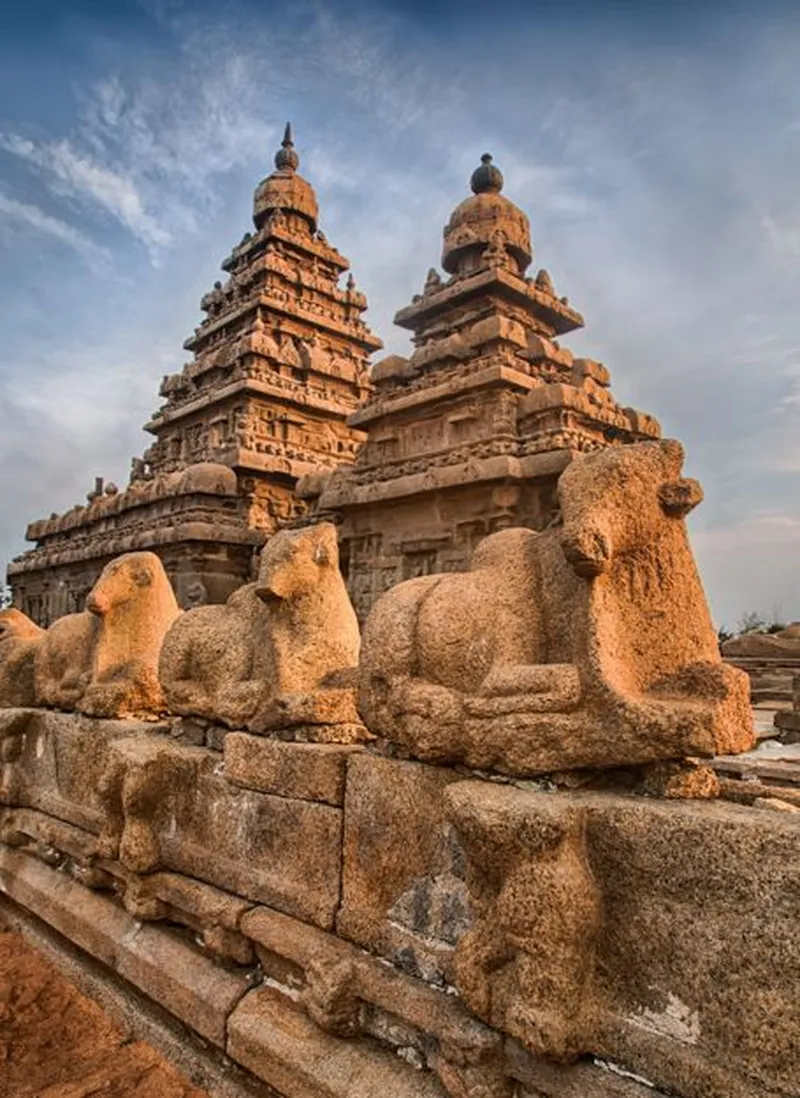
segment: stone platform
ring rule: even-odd
[[[751,765],[748,755],[715,761],[717,787],[707,766],[674,764],[513,780],[385,756],[384,747],[301,744],[210,728],[192,745],[180,740],[186,722],[105,721],[39,710],[5,710],[0,719],[4,763],[0,887],[3,910],[78,956],[111,988],[126,988],[204,1044],[210,1064],[229,1061],[253,1087],[290,1098],[357,1098],[384,1092],[396,1098],[512,1098],[650,1098],[661,1092],[696,1098],[789,1098],[798,1091],[793,1005],[800,976],[800,952],[796,930],[800,833],[795,800],[762,774],[763,791],[730,768]],[[145,820],[138,816],[137,797],[158,788],[158,809]],[[120,802],[107,775],[124,765],[129,795]],[[146,870],[135,864],[144,848],[152,857]],[[746,971],[748,1008],[740,1010]]]

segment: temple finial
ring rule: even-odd
[[[503,182],[502,172],[492,163],[492,154],[484,153],[481,157],[481,166],[474,171],[471,178],[471,188],[475,194],[491,192],[498,193],[502,190]]]
[[[292,137],[291,123],[287,122],[285,128],[281,149],[276,154],[274,160],[277,171],[291,173],[295,171],[299,165],[299,157],[294,148]]]

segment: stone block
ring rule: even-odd
[[[14,720],[14,714],[27,714],[24,718],[18,716],[15,734],[19,741],[16,757],[3,768],[3,800],[8,804],[33,808],[98,834],[103,825],[104,809],[99,791],[108,763],[111,746],[115,741],[125,738],[151,737],[164,727],[148,722],[94,719],[78,714],[39,710],[5,711],[4,720]]]
[[[509,1039],[506,1043],[506,1069],[510,1077],[520,1082],[520,1089],[516,1098],[667,1098],[664,1094],[642,1078],[635,1078],[623,1068],[599,1063],[584,1063],[573,1065],[560,1065],[533,1057],[516,1041]]]
[[[466,848],[473,925],[458,943],[453,965],[456,984],[470,1007],[487,1022],[517,1038],[534,1054],[557,1060],[590,1052],[618,1064],[683,1098],[775,1098],[800,1092],[796,995],[800,980],[800,944],[796,898],[800,893],[800,827],[794,814],[768,813],[728,803],[586,794],[546,794],[470,781],[447,790],[448,812]]]
[[[225,777],[231,782],[248,788],[292,798],[321,802],[340,807],[343,802],[347,759],[355,748],[335,745],[288,743],[234,731],[227,736],[224,746]]]
[[[381,1094],[397,1098],[445,1098],[445,1092],[432,1073],[418,1070],[368,1039],[342,1040],[323,1032],[292,1001],[275,990],[264,988],[252,992],[243,999],[229,1019],[227,1054],[287,1098],[373,1098]]]
[[[26,855],[0,849],[0,884],[7,895],[83,950],[117,972],[150,998],[205,1038],[220,1046],[224,1044],[226,1018],[251,985],[248,975],[231,972],[223,968],[171,931],[140,924],[111,900],[91,892],[65,875],[45,866]]]
[[[115,857],[115,845],[124,866],[137,873],[168,870],[202,881],[244,898],[273,906],[325,927],[331,927],[340,896],[342,811],[329,805],[271,795],[233,786],[219,772],[219,755],[208,749],[184,747],[163,739],[159,742],[126,741],[116,745],[109,768],[114,780],[107,780],[108,856]]]
[[[265,903],[323,927],[332,927],[339,898],[341,871],[342,810],[298,799],[290,799],[236,788],[217,775],[208,775],[202,782],[192,803],[187,805],[174,833],[164,832],[159,839],[164,867],[208,882],[254,901]]]
[[[196,1032],[218,1046],[224,1047],[226,1019],[235,1006],[252,984],[247,975],[225,969],[174,933],[154,925],[134,925],[121,943],[116,968],[120,974]]]
[[[237,930],[242,915],[252,907],[252,903],[196,880],[176,874],[156,872],[142,876],[130,875],[125,883],[123,900],[127,911],[137,919],[153,921],[164,920],[185,926],[195,931],[209,952],[237,964],[251,965],[255,960],[252,944]]]
[[[256,943],[260,955],[265,950],[292,963],[295,972],[302,971],[307,981],[309,970],[318,969],[328,975],[335,969],[347,972],[348,991],[352,998],[380,1009],[451,1050],[486,1056],[498,1050],[500,1038],[472,1016],[457,997],[406,974],[333,935],[264,907],[257,907],[246,913],[241,919],[240,930]]]
[[[25,845],[29,842],[46,845],[62,855],[83,863],[90,863],[95,857],[97,840],[95,835],[34,810],[28,809],[0,809],[0,840],[11,846]]]
[[[119,944],[135,925],[124,910],[73,881],[66,875],[50,868],[28,855],[0,848],[0,886],[5,894],[49,925],[80,948],[111,968],[115,968]]]
[[[459,778],[455,771],[358,753],[349,760],[345,799],[344,862],[341,905],[336,928],[343,936],[394,961],[409,972],[435,981],[443,979],[454,943],[467,925],[468,915],[460,864],[460,851],[444,816],[442,794],[446,786]]]

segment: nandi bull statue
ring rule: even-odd
[[[358,739],[364,734],[355,709],[353,690],[360,643],[358,623],[340,572],[336,530],[329,522],[310,527],[282,530],[269,539],[262,551],[257,582],[238,588],[223,606],[203,606],[184,613],[171,629],[164,642],[158,671],[166,698],[172,713],[200,717],[259,732],[271,727],[343,725]]]
[[[375,603],[362,638],[359,709],[371,733],[404,746],[414,757],[457,762],[519,775],[582,767],[609,767],[675,757],[743,751],[753,744],[747,676],[723,664],[685,528],[684,517],[703,497],[698,482],[682,477],[683,449],[677,441],[666,440],[609,448],[577,459],[562,473],[558,487],[562,523],[541,533],[515,528],[492,534],[477,546],[469,573],[426,576],[399,584]]]
[[[180,612],[172,587],[159,558],[152,552],[132,552],[116,558],[106,566],[87,597],[85,611],[57,619],[37,642],[34,661],[35,704],[66,710],[77,710],[97,718],[150,717],[166,710],[157,675],[158,658],[164,635]]]
[[[45,632],[23,613],[14,607],[0,611],[0,707],[35,706],[34,673],[34,658],[36,649]]]

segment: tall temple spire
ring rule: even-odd
[[[335,517],[352,599],[362,621],[383,590],[406,578],[464,569],[481,537],[510,525],[544,529],[558,515],[557,479],[574,455],[610,444],[659,437],[659,426],[652,418],[617,403],[610,391],[608,370],[599,362],[574,355],[559,343],[559,337],[583,326],[583,318],[556,292],[546,271],[527,276],[533,253],[528,216],[502,192],[503,175],[486,152],[470,180],[472,192],[455,207],[444,229],[442,264],[446,276],[429,269],[422,291],[395,316],[395,323],[413,332],[413,348],[408,358],[393,354],[375,364],[372,371],[373,395],[347,422],[368,434],[352,465],[340,469],[321,486],[316,513]]]
[[[233,589],[250,578],[253,550],[281,524],[295,519],[308,505],[293,491],[297,479],[352,461],[363,434],[347,425],[345,418],[362,404],[371,390],[367,359],[381,344],[362,320],[367,298],[351,283],[339,285],[350,264],[317,230],[317,201],[311,184],[299,174],[291,127],[287,124],[270,173],[256,188],[253,211],[255,230],[246,232],[221,263],[226,279],[216,281],[200,302],[204,317],[184,345],[192,358],[161,382],[163,403],[145,427],[155,438],[143,457],[133,459],[130,486],[120,492],[94,490],[87,506],[31,524],[27,536],[38,544],[8,568],[17,605],[45,625],[64,612],[78,610],[105,563],[120,552],[150,548],[161,556],[182,607],[225,600]]]

